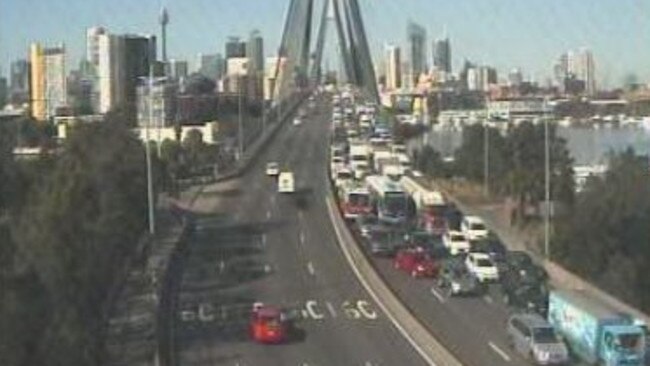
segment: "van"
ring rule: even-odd
[[[487,227],[481,218],[477,216],[465,216],[461,224],[461,230],[466,236],[469,241],[475,241],[487,238],[488,236],[488,231]]]
[[[281,172],[278,177],[278,193],[295,193],[295,187],[294,176],[292,172]]]
[[[554,328],[544,318],[537,314],[524,313],[511,316],[507,324],[507,334],[510,345],[515,351],[523,355],[535,364],[546,365],[559,365],[568,364],[569,360],[569,355],[567,347],[564,343],[557,335]]]

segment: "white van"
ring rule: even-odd
[[[465,216],[461,223],[461,231],[464,233],[468,240],[473,241],[484,239],[488,237],[488,231],[487,227],[481,218],[477,216]]]
[[[294,176],[292,172],[281,172],[278,177],[278,193],[295,193],[295,187]]]

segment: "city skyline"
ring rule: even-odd
[[[576,0],[572,2],[532,0],[525,4],[512,0],[486,5],[477,0],[471,0],[455,6],[436,1],[416,0],[400,7],[389,0],[362,1],[373,56],[377,61],[384,53],[384,44],[389,43],[405,48],[408,43],[405,34],[409,20],[421,24],[427,29],[427,47],[434,39],[442,37],[445,28],[453,49],[453,69],[457,69],[465,58],[505,71],[517,67],[527,76],[541,82],[553,75],[553,64],[559,55],[571,49],[586,47],[592,50],[596,64],[598,85],[618,86],[628,74],[634,74],[643,82],[650,82],[650,70],[645,66],[650,60],[650,49],[641,45],[650,43],[650,23],[641,17],[644,9],[650,10],[650,5],[640,0],[619,1],[604,0],[594,4],[586,0]],[[62,43],[66,45],[71,70],[85,54],[85,32],[88,27],[102,26],[112,33],[159,34],[158,16],[163,3],[159,0],[134,3],[123,0],[110,3],[100,0],[81,1],[75,0],[64,6],[36,0],[29,4],[15,3],[7,5],[0,23],[0,42],[3,46],[0,61],[2,75],[8,75],[10,61],[27,57],[30,42],[40,42],[47,46]],[[168,52],[170,58],[189,61],[194,71],[198,54],[222,53],[227,38],[234,35],[244,38],[254,29],[259,29],[265,39],[265,56],[272,55],[277,49],[279,35],[287,5],[286,1],[271,1],[258,4],[251,0],[225,4],[213,4],[204,0],[168,0],[164,2],[170,13]],[[20,19],[34,20],[33,27],[21,26]],[[385,14],[403,14],[398,20]],[[67,22],[65,27],[60,26],[63,18]],[[612,17],[626,21],[611,21]],[[76,17],[68,16],[72,10]],[[260,17],[251,14],[265,14]]]

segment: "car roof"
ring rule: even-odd
[[[477,259],[488,259],[488,261],[491,257],[488,254],[480,252],[472,252],[468,255],[471,256]]]
[[[510,319],[516,319],[522,322],[528,327],[532,328],[547,327],[552,327],[543,317],[538,314],[532,313],[521,313],[523,314],[517,314],[513,315]]]
[[[478,216],[468,215],[464,218],[467,222],[480,223],[484,223],[483,219],[480,217]]]
[[[460,235],[464,236],[464,233],[460,231],[456,230],[449,230],[448,233],[450,236],[453,235]]]

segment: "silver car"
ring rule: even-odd
[[[537,314],[527,313],[512,315],[508,321],[507,332],[510,344],[513,349],[526,357],[538,365],[563,365],[569,363],[569,357],[567,348],[563,341],[557,336],[554,329],[544,318]]]

